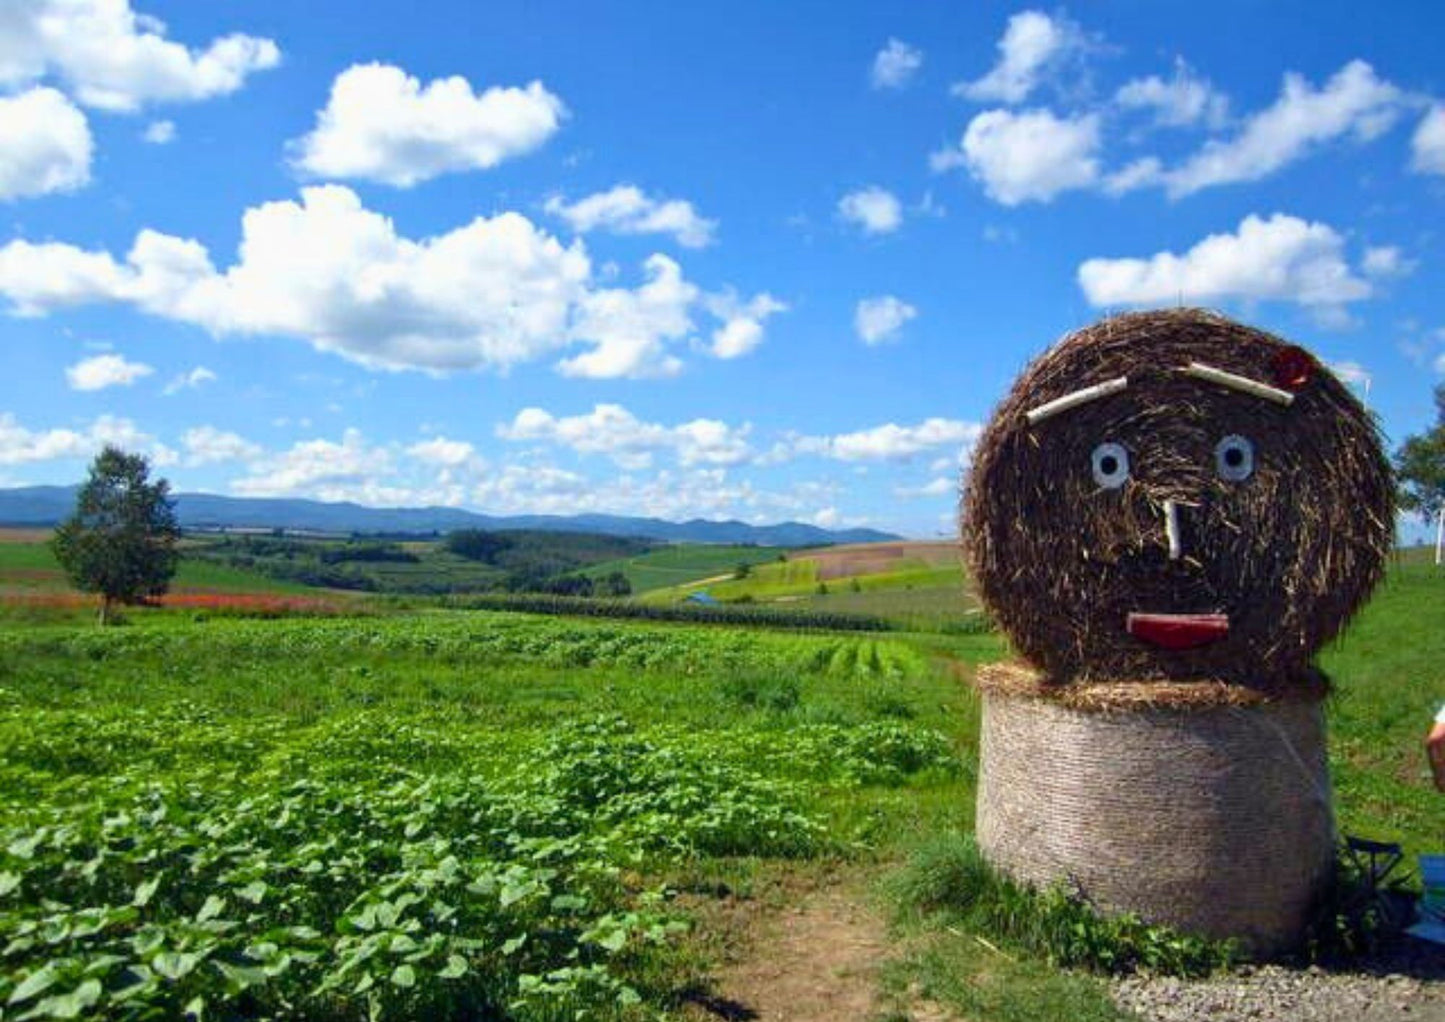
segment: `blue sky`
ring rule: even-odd
[[[100,443],[145,450],[177,489],[396,505],[451,504],[493,513],[585,511],[883,527],[916,536],[952,534],[959,474],[976,431],[1022,366],[1059,336],[1114,310],[1184,303],[1215,307],[1309,347],[1359,389],[1393,443],[1431,424],[1431,387],[1445,378],[1445,73],[1439,60],[1445,7],[1397,2],[1362,15],[1356,4],[1220,2],[1037,7],[984,4],[424,4],[177,3],[154,0],[11,0],[0,22],[0,486],[75,481]]]

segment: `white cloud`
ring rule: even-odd
[[[1346,303],[1369,297],[1373,291],[1369,282],[1354,274],[1343,256],[1344,239],[1328,225],[1276,213],[1268,219],[1247,215],[1236,232],[1210,235],[1181,255],[1162,251],[1148,258],[1088,259],[1078,269],[1079,284],[1094,306],[1198,304],[1232,299],[1289,301],[1316,308],[1341,310]]]
[[[235,461],[248,461],[260,458],[263,453],[262,448],[246,440],[234,432],[224,431],[209,425],[188,429],[181,439],[186,452],[186,465],[193,467]]]
[[[670,450],[682,466],[709,465],[734,465],[750,459],[752,452],[746,440],[751,428],[748,424],[734,428],[719,420],[697,419],[671,427],[639,420],[623,406],[612,404],[597,404],[590,414],[558,418],[541,408],[529,407],[519,412],[511,423],[498,426],[497,435],[510,441],[540,441],[568,448],[580,454],[603,454],[625,469],[634,470],[650,467],[655,452]]]
[[[1106,176],[1101,183],[1102,190],[1107,194],[1117,196],[1144,187],[1159,184],[1163,178],[1163,170],[1161,162],[1158,158],[1150,156],[1137,159],[1122,168]]]
[[[182,373],[172,378],[163,391],[164,395],[171,396],[185,389],[195,389],[207,383],[214,382],[218,379],[217,374],[203,366],[197,366],[188,372]]]
[[[1414,270],[1417,264],[1415,260],[1408,259],[1397,246],[1377,246],[1367,248],[1361,261],[1361,269],[1366,276],[1379,279],[1408,276]]]
[[[934,417],[913,426],[905,426],[889,423],[867,429],[830,436],[790,435],[773,447],[763,459],[763,463],[775,463],[809,455],[849,462],[860,462],[882,460],[902,460],[939,447],[954,446],[962,450],[975,442],[982,428],[978,423]]]
[[[884,234],[897,230],[902,224],[902,207],[900,201],[890,192],[875,185],[849,193],[838,202],[838,213],[844,220],[858,225],[865,234]]]
[[[730,293],[708,296],[709,310],[723,322],[712,334],[712,343],[708,350],[714,357],[727,360],[739,357],[753,351],[764,340],[765,322],[770,316],[788,310],[787,304],[764,292],[744,303]]]
[[[106,252],[89,252],[67,244],[14,241],[0,247],[0,291],[21,315],[41,315],[56,308],[93,302],[125,302],[154,315],[199,326],[215,334],[292,335],[366,366],[439,372],[486,367],[504,368],[580,345],[588,350],[557,365],[563,374],[588,377],[663,376],[678,373],[682,363],[666,349],[694,329],[690,313],[702,294],[671,258],[655,254],[643,263],[645,281],[640,287],[597,289],[582,241],[565,246],[514,211],[480,218],[437,237],[414,240],[398,235],[392,221],[363,207],[355,192],[340,185],[303,188],[300,201],[267,202],[244,213],[238,262],[219,273],[200,243],[143,229],[122,264]]]
[[[1184,196],[1212,186],[1261,179],[1307,154],[1311,149],[1349,134],[1361,141],[1369,141],[1388,129],[1400,112],[1404,97],[1398,88],[1378,78],[1369,64],[1356,59],[1345,66],[1317,91],[1300,74],[1286,73],[1280,97],[1268,108],[1249,118],[1236,137],[1228,141],[1211,140],[1182,166],[1166,175],[1170,196]]]
[[[64,373],[71,389],[82,391],[94,391],[114,386],[127,386],[154,372],[153,367],[140,363],[127,361],[124,357],[113,354],[104,354],[85,359],[67,368]]]
[[[1196,75],[1185,61],[1176,58],[1174,76],[1167,81],[1155,75],[1129,81],[1116,92],[1115,103],[1127,109],[1152,110],[1156,124],[1171,127],[1189,126],[1202,122],[1212,128],[1222,127],[1228,117],[1228,99],[1206,80]]]
[[[157,120],[148,125],[142,135],[143,141],[153,144],[162,145],[168,144],[176,138],[176,130],[174,122],[167,120]]]
[[[957,494],[959,483],[957,479],[939,476],[922,485],[913,487],[901,486],[894,489],[895,495],[901,498],[928,498]]]
[[[591,378],[636,378],[673,376],[682,370],[682,361],[666,352],[666,342],[684,338],[694,327],[688,311],[700,293],[696,287],[683,279],[681,267],[668,257],[654,253],[643,265],[649,280],[636,290],[621,288],[592,291],[580,297],[575,333],[595,343],[591,350],[557,363],[562,375]]]
[[[324,500],[343,500],[361,497],[368,503],[389,503],[387,489],[376,481],[393,470],[393,458],[387,449],[368,445],[359,430],[345,429],[341,443],[320,439],[298,442],[287,451],[263,456],[251,463],[251,475],[232,481],[231,490],[245,496],[309,496]]]
[[[466,79],[456,76],[432,81],[425,86],[396,66],[376,63],[349,67],[335,78],[327,106],[318,113],[317,128],[293,144],[294,164],[300,169],[317,177],[365,179],[405,188],[445,173],[489,168],[508,158],[535,150],[557,130],[566,112],[563,102],[536,80],[524,88],[493,87],[476,94]]]
[[[1000,109],[982,112],[971,120],[962,139],[961,150],[934,154],[932,161],[935,171],[963,164],[983,186],[987,195],[1009,207],[1029,201],[1047,202],[1063,191],[1093,187],[1099,180],[1099,118],[1095,113],[1063,120],[1044,108],[1016,113]]]
[[[14,97],[0,96],[0,201],[78,189],[89,182],[93,140],[84,114],[59,92],[50,88],[35,88]]]
[[[452,440],[442,437],[436,437],[425,441],[419,442],[407,448],[406,454],[426,464],[451,468],[455,468],[476,462],[477,452],[470,442]]]
[[[917,316],[917,308],[891,295],[862,299],[857,303],[854,320],[855,330],[862,341],[869,346],[873,346],[896,340],[903,326]]]
[[[1063,17],[1053,17],[1035,10],[1026,10],[1012,16],[997,46],[999,53],[998,61],[986,75],[976,81],[956,83],[951,90],[954,95],[981,102],[996,101],[1011,104],[1021,103],[1054,67],[1087,48],[1085,36],[1078,27]]]
[[[22,86],[54,73],[83,105],[128,113],[150,103],[196,101],[237,91],[251,73],[278,65],[281,53],[273,41],[236,33],[215,39],[202,51],[165,39],[166,28],[158,19],[132,11],[128,0],[7,0],[8,9],[0,18],[0,85]]]
[[[1445,105],[1434,105],[1419,123],[1412,137],[1411,144],[1412,152],[1411,169],[1420,173],[1445,174]]]
[[[717,222],[701,217],[689,201],[650,198],[634,185],[619,185],[608,191],[594,194],[568,205],[558,196],[549,197],[544,208],[550,214],[562,218],[579,234],[603,228],[621,234],[669,234],[683,247],[700,248],[712,244]]]
[[[151,437],[139,430],[131,420],[103,414],[82,430],[59,428],[34,432],[22,426],[11,413],[0,413],[0,465],[13,465],[63,459],[89,458],[109,443],[132,451],[150,448],[153,442]]]
[[[906,86],[923,64],[923,54],[921,50],[895,38],[890,38],[884,48],[877,53],[871,66],[870,81],[874,89],[900,89]]]

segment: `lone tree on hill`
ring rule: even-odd
[[[52,551],[77,589],[100,594],[99,624],[107,624],[112,603],[134,604],[165,592],[177,565],[175,544],[180,534],[167,480],[148,481],[149,466],[144,456],[128,454],[108,445],[90,466],[89,477],[79,490],[75,511],[57,530],[51,541]]]
[[[1421,434],[1407,438],[1395,454],[1395,467],[1400,486],[1400,502],[1403,509],[1417,511],[1425,521],[1434,520],[1436,525],[1436,541],[1435,564],[1442,563],[1442,548],[1445,544],[1445,383],[1435,387],[1434,394],[1438,420],[1433,428]]]

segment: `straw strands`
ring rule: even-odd
[[[1104,320],[1063,339],[1026,369],[998,408],[978,444],[962,507],[965,554],[982,601],[1028,662],[1041,669],[1048,684],[1214,681],[1243,685],[1271,694],[1314,686],[1307,665],[1321,645],[1337,634],[1379,580],[1393,536],[1394,488],[1375,424],[1345,386],[1307,354],[1276,337],[1201,309],[1179,309],[1125,314]],[[1227,615],[1227,630],[1189,648],[1162,648],[1126,629],[1130,614],[1141,620],[1180,614],[1216,622]]]

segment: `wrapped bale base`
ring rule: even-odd
[[[1104,913],[1131,912],[1150,922],[1215,938],[1236,938],[1247,953],[1266,958],[1298,944],[1313,901],[1332,870],[1334,833],[1322,710],[1318,699],[1144,703],[1065,703],[1009,685],[989,685],[987,668],[980,676],[983,708],[977,832],[985,858],[1013,878],[1041,888],[1059,883]]]

